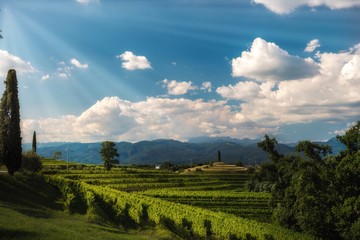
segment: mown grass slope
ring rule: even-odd
[[[171,234],[163,230],[124,230],[116,228],[110,224],[97,225],[87,222],[87,215],[81,215],[69,214],[63,211],[63,205],[61,201],[61,196],[58,190],[45,182],[41,176],[35,175],[28,176],[24,175],[18,175],[11,177],[4,173],[0,173],[0,239],[4,240],[13,239],[82,239],[168,239],[177,239]]]

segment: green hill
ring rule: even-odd
[[[18,175],[12,177],[0,172],[0,239],[4,240],[17,239],[25,240],[28,239],[87,239],[126,239],[175,239],[170,233],[163,230],[137,230],[125,231],[105,223],[102,225],[93,224],[88,222],[86,215],[70,214],[63,211],[63,205],[61,201],[61,196],[58,190],[45,182],[41,176],[34,175],[30,176],[22,175]]]

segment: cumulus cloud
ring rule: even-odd
[[[82,64],[81,62],[74,58],[73,57],[70,61],[70,63],[74,66],[78,68],[85,69],[89,68],[88,67],[88,64]]]
[[[254,3],[261,4],[263,5],[270,10],[278,14],[288,14],[295,10],[297,8],[301,6],[318,7],[323,5],[328,7],[331,9],[336,9],[349,8],[353,7],[360,6],[360,1],[358,0],[340,0],[342,1],[334,0],[290,0],[292,1],[286,0],[253,0]]]
[[[30,62],[27,62],[20,58],[20,57],[10,54],[8,51],[0,49],[0,77],[5,77],[9,69],[14,69],[16,70],[18,74],[33,73],[37,72],[37,70],[32,66]]]
[[[316,48],[320,47],[320,43],[318,39],[314,39],[310,41],[307,45],[304,51],[307,52],[313,52]]]
[[[107,97],[96,103],[78,116],[65,116],[57,118],[50,118],[37,120],[27,119],[22,120],[22,133],[31,133],[36,129],[38,135],[41,135],[42,141],[79,141],[83,142],[96,141],[100,141],[107,139],[118,141],[139,141],[145,139],[151,139],[168,138],[172,139],[185,140],[192,137],[205,135],[214,136],[250,137],[253,138],[266,132],[272,132],[269,128],[258,126],[255,128],[253,123],[244,121],[240,126],[238,123],[230,123],[229,119],[233,118],[236,112],[233,108],[227,106],[225,101],[210,101],[183,99],[155,98],[151,97],[144,101],[134,102],[123,100],[117,97]],[[25,142],[30,142],[32,138],[31,134],[23,136]]]
[[[296,79],[289,81],[259,81],[243,80],[234,85],[220,87],[216,89],[217,93],[223,96],[227,100],[211,100],[207,101],[200,99],[193,100],[182,98],[171,99],[166,97],[160,98],[149,97],[145,100],[134,102],[124,100],[118,97],[107,97],[99,101],[79,115],[64,116],[59,118],[33,119],[22,119],[22,130],[24,142],[31,142],[32,133],[35,129],[43,141],[79,141],[84,142],[109,140],[120,141],[137,141],[148,139],[168,138],[182,140],[197,136],[227,136],[239,138],[255,138],[267,133],[275,133],[282,124],[291,124],[315,121],[337,121],[350,122],[359,117],[360,101],[360,68],[359,64],[360,52],[360,43],[347,50],[336,53],[317,53],[318,61],[318,74],[304,78]],[[192,86],[191,82],[186,82],[186,86],[173,91],[178,93]],[[178,82],[174,80],[166,80],[166,88],[172,81],[174,86],[179,86]],[[240,100],[236,105],[233,101],[229,103],[228,99]],[[332,133],[340,133],[340,130]]]
[[[284,80],[289,80],[305,78],[313,76],[317,74],[319,68],[317,63],[310,58],[303,59],[297,56],[290,55],[288,52],[282,49],[274,43],[268,42],[260,38],[255,38],[249,51],[243,51],[241,56],[232,60],[232,73],[233,77],[243,77],[255,79],[259,81],[266,81],[271,80],[275,81]]]
[[[317,53],[318,61],[318,74],[304,78],[295,79],[291,81],[285,81],[275,82],[270,80],[264,83],[259,83],[254,81],[240,82],[233,86],[232,85],[219,87],[216,92],[225,98],[242,100],[241,109],[231,120],[235,122],[241,122],[245,117],[257,122],[262,122],[266,121],[269,125],[277,126],[285,123],[296,123],[320,120],[333,119],[339,119],[344,120],[359,116],[360,96],[360,43],[346,51],[342,51],[338,53]],[[252,64],[260,66],[259,62],[264,62],[260,57]]]
[[[183,81],[184,82],[179,82],[175,80],[169,80],[165,79],[161,82],[163,83],[163,87],[166,87],[168,91],[168,94],[173,95],[182,95],[188,93],[188,91],[193,90],[197,89],[196,88],[192,83],[191,81],[187,82]]]
[[[260,96],[261,89],[261,85],[255,82],[245,81],[247,82],[240,82],[238,83],[234,86],[230,85],[228,86],[223,86],[216,89],[216,92],[225,98],[232,99],[243,100],[257,98]]]
[[[351,80],[358,81],[360,78],[360,70],[359,72],[360,66],[360,54],[358,55],[353,55],[349,61],[345,63],[341,70],[341,73],[347,81]]]
[[[49,74],[45,74],[47,75],[43,75],[41,78],[41,81],[45,81],[49,79],[50,77],[50,75]]]
[[[129,70],[137,70],[150,69],[152,68],[150,63],[145,56],[137,56],[133,54],[133,53],[129,51],[126,51],[120,55],[115,56],[123,61],[122,64],[122,68]]]

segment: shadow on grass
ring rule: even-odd
[[[105,231],[110,233],[119,234],[124,234],[128,233],[127,231],[118,229],[114,229],[113,227],[109,227],[97,225],[93,225],[92,228],[102,231]]]
[[[47,210],[43,210],[28,208],[13,207],[12,209],[13,209],[18,212],[24,215],[35,218],[42,218],[47,219],[52,217],[52,214]]]
[[[2,240],[19,239],[34,239],[38,238],[38,234],[34,232],[19,230],[15,230],[5,229],[0,227],[0,235]]]
[[[41,176],[13,176],[15,177],[8,176],[4,176],[0,175],[0,201],[8,205],[16,210],[19,210],[11,206],[16,205],[31,209],[40,209],[44,211],[47,209],[62,210],[62,205],[57,202],[57,201],[61,196],[59,192],[52,186],[46,183]]]

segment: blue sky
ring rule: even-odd
[[[8,68],[15,68],[18,75],[23,136],[24,142],[30,141],[34,129],[42,142],[61,141],[76,141],[87,142],[108,140],[121,141],[135,141],[168,138],[183,140],[199,136],[229,136],[239,138],[261,138],[265,133],[276,136],[280,141],[288,142],[305,139],[325,140],[342,133],[352,124],[360,119],[360,32],[358,28],[360,21],[360,1],[306,0],[297,1],[271,0],[156,0],[152,1],[140,0],[73,0],[53,1],[37,0],[31,1],[5,0],[0,3],[0,26],[4,38],[0,40],[0,78],[5,79]]]

